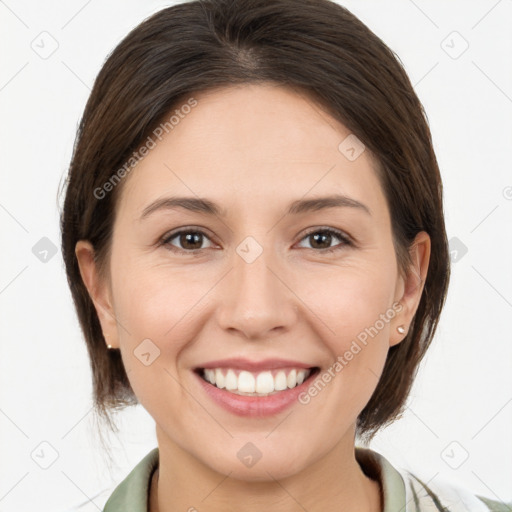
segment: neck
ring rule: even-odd
[[[277,480],[270,478],[266,481],[248,481],[232,478],[212,470],[173,443],[159,444],[159,466],[154,472],[150,487],[149,512],[169,512],[177,510],[219,512],[227,510],[243,510],[247,512],[270,510],[274,512],[292,512],[300,509],[316,512],[334,509],[344,512],[383,512],[382,492],[379,482],[367,476],[355,458],[354,445],[345,450],[341,443],[324,457],[305,469],[288,477]]]

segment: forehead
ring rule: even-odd
[[[119,208],[141,212],[149,201],[168,195],[180,195],[208,197],[221,203],[256,208],[289,202],[304,196],[340,193],[372,205],[372,210],[384,207],[385,200],[375,170],[375,161],[366,149],[356,158],[347,158],[344,142],[354,140],[349,130],[325,111],[308,96],[285,87],[271,84],[251,84],[230,87],[194,94],[195,107],[181,109],[178,104],[168,116],[172,121],[158,138],[154,136],[152,147],[126,178]]]

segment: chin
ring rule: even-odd
[[[302,469],[295,465],[287,463],[285,459],[276,464],[270,461],[264,464],[261,460],[252,467],[243,467],[242,464],[233,466],[231,459],[227,464],[212,469],[222,474],[229,475],[229,478],[250,483],[261,482],[271,482],[277,480],[281,480],[292,476]]]
[[[290,477],[299,472],[308,465],[308,460],[301,458],[297,459],[296,454],[297,446],[291,447],[290,451],[274,449],[271,445],[258,451],[250,442],[243,444],[241,450],[239,442],[236,449],[223,451],[229,456],[219,457],[219,453],[212,453],[210,460],[203,460],[203,463],[207,465],[213,470],[221,474],[228,475],[233,479],[249,482],[265,482],[283,479]]]

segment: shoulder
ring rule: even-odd
[[[512,512],[512,502],[505,502],[475,493],[456,480],[443,479],[437,475],[426,475],[422,472],[394,465],[380,453],[366,447],[356,446],[356,458],[367,476],[380,481],[383,493],[384,507],[383,512],[483,512]]]
[[[437,479],[427,482],[423,479],[419,477],[417,473],[402,469],[398,469],[404,480],[406,491],[406,501],[412,505],[411,511],[418,512],[435,510],[455,512],[512,512],[512,502],[504,502],[491,498],[480,495],[463,486],[458,483],[444,479]]]
[[[149,492],[149,486],[152,475],[158,466],[159,460],[159,450],[157,446],[142,458],[123,481],[119,484],[106,502],[103,512],[147,512],[147,507]]]
[[[512,501],[507,503],[502,502],[493,500],[489,498],[477,495],[477,497],[485,503],[488,507],[490,511],[495,512],[512,512]]]
[[[154,448],[144,456],[122,481],[116,486],[112,486],[102,490],[101,492],[77,505],[62,512],[147,512],[147,505],[149,485],[153,472],[158,465],[159,459],[159,452],[158,448]]]

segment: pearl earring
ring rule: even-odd
[[[109,350],[113,348],[112,347],[110,344],[107,344],[107,347]],[[106,340],[107,340],[108,336],[103,333],[103,335],[105,339]]]
[[[397,330],[400,334],[404,334],[405,332],[405,330],[404,326],[399,326],[398,325]]]

